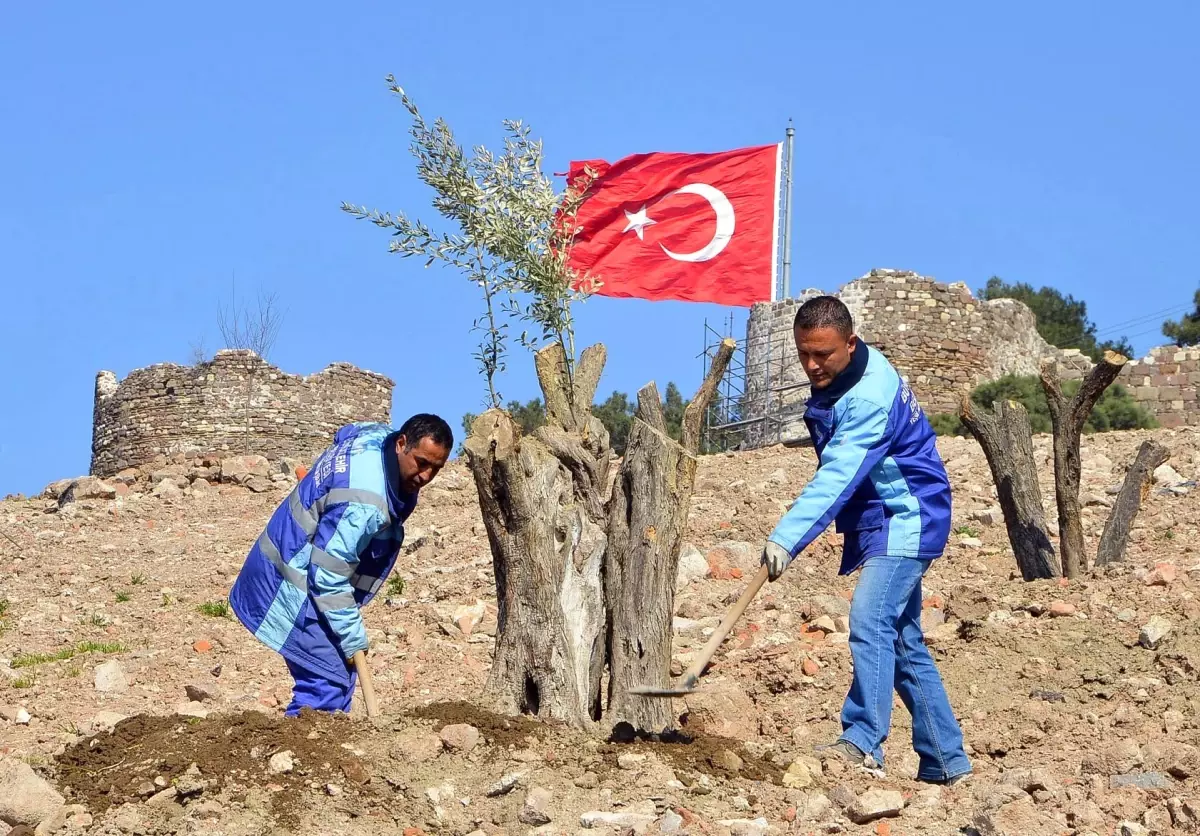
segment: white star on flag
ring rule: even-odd
[[[657,222],[647,217],[647,208],[644,204],[635,214],[625,210],[625,214],[628,222],[622,233],[634,230],[640,240],[644,240],[644,228]]]

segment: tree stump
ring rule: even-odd
[[[625,455],[614,486],[609,509],[608,552],[605,563],[605,593],[609,616],[609,682],[606,724],[628,723],[635,729],[659,734],[675,727],[671,700],[630,695],[628,689],[635,686],[667,687],[671,658],[675,584],[679,555],[694,488],[701,421],[734,352],[734,340],[724,340],[705,379],[685,410],[681,444],[667,436],[656,386],[651,382],[638,393],[638,406]]]
[[[1149,492],[1153,477],[1153,471],[1169,459],[1170,453],[1166,447],[1152,440],[1147,440],[1142,443],[1134,460],[1127,472],[1122,486],[1108,518],[1098,546],[1096,565],[1101,566],[1124,560],[1126,547],[1130,528]]]
[[[494,659],[486,690],[502,712],[531,714],[582,726],[599,717],[601,673],[604,659],[606,619],[601,571],[607,542],[603,491],[608,481],[609,452],[607,432],[590,413],[575,409],[575,404],[590,404],[606,357],[602,344],[583,352],[572,384],[561,346],[556,343],[538,352],[535,363],[547,406],[547,425],[525,438],[505,411],[494,408],[478,416],[464,444],[492,554],[498,601],[498,625]]]
[[[1081,469],[1080,436],[1089,415],[1106,388],[1115,380],[1121,369],[1129,361],[1123,355],[1109,350],[1084,380],[1075,396],[1067,402],[1062,392],[1057,362],[1052,359],[1042,360],[1040,374],[1052,422],[1055,471],[1056,501],[1059,520],[1063,575],[1073,579],[1088,568],[1080,510],[1080,481]]]
[[[1021,404],[1011,401],[996,401],[992,415],[977,409],[967,394],[960,401],[960,417],[983,449],[996,485],[1009,539],[1024,580],[1059,577],[1059,571],[1047,530],[1032,448],[1032,433],[1027,412]]]
[[[643,730],[664,731],[674,725],[670,701],[629,696],[627,689],[634,685],[666,685],[670,667],[674,588],[678,558],[694,485],[701,421],[736,346],[726,339],[683,417],[683,445],[667,436],[657,389],[652,383],[643,388],[624,459],[614,481],[609,478],[610,443],[606,429],[589,411],[605,360],[602,344],[583,351],[572,379],[561,345],[554,343],[538,352],[534,361],[545,398],[547,423],[525,438],[505,410],[492,408],[476,419],[464,444],[492,552],[498,602],[498,625],[495,655],[486,690],[500,712],[532,714],[581,726],[602,718],[601,680],[606,662],[609,667],[608,716]]]

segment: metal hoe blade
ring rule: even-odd
[[[641,686],[628,689],[629,694],[647,697],[668,697],[683,696],[694,692],[697,684],[697,677],[688,675],[681,684],[674,687],[658,688],[647,686]]]
[[[699,679],[720,644],[728,633],[733,624],[742,614],[750,601],[768,579],[768,567],[764,564],[744,591],[739,599],[727,613],[722,622],[711,637],[692,666],[685,674],[681,682],[674,687],[662,688],[640,686],[628,689],[628,693],[645,697],[669,697],[682,696],[692,693],[695,689]]]
[[[636,687],[629,689],[628,693],[645,697],[672,697],[688,695],[694,692],[695,688],[677,688],[675,689],[667,688]]]

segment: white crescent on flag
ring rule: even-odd
[[[719,189],[704,183],[689,184],[666,195],[663,200],[675,194],[694,194],[703,198],[711,205],[716,215],[716,227],[713,239],[702,248],[690,253],[674,253],[664,245],[659,244],[665,254],[672,259],[683,262],[696,263],[710,260],[722,252],[731,240],[735,229],[735,214],[732,204]]]

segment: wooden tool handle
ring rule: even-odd
[[[685,680],[691,683],[697,681],[733,625],[743,613],[750,602],[769,578],[768,567],[763,564],[733,607],[729,609],[723,620],[702,650],[698,658],[686,673]]]
[[[369,666],[367,662],[365,651],[360,650],[353,655],[352,660],[357,673],[368,717],[374,717],[379,713]]]

